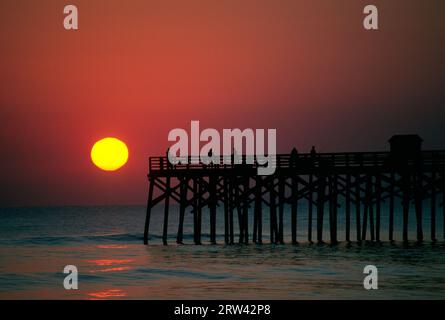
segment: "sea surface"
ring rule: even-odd
[[[286,244],[240,245],[227,246],[223,244],[223,231],[222,212],[218,212],[218,245],[210,245],[208,239],[208,217],[204,213],[202,246],[193,245],[192,215],[187,212],[184,230],[185,245],[175,245],[178,217],[176,208],[171,209],[169,225],[170,240],[168,246],[161,245],[162,211],[153,211],[150,235],[150,245],[142,245],[145,210],[144,206],[117,206],[25,208],[0,208],[0,299],[445,299],[445,249],[442,214],[438,214],[438,243],[426,241],[422,244],[394,242],[348,244],[344,241],[332,246],[328,242],[321,245],[307,242],[307,208],[302,204],[299,208],[298,229],[298,245],[289,245],[290,231],[289,210],[285,212]],[[79,275],[79,290],[66,290],[63,285],[65,265],[76,265]],[[378,290],[365,290],[363,286],[365,265],[375,265],[378,269]],[[382,214],[382,240],[387,239],[387,216]],[[268,213],[264,211],[264,239],[268,239]],[[425,239],[429,237],[429,213],[425,210]],[[396,238],[400,240],[400,211],[396,217]],[[410,222],[410,239],[415,237],[415,224]],[[344,240],[344,229],[339,227],[339,239]],[[340,208],[339,226],[343,226],[343,214]],[[325,228],[324,239],[329,240],[329,229]],[[356,228],[352,220],[352,232]],[[409,215],[414,221],[414,212]]]

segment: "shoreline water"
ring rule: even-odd
[[[421,244],[413,242],[349,243],[342,241],[337,245],[310,243],[304,241],[305,235],[304,230],[298,230],[301,234],[299,245],[290,245],[290,238],[286,238],[287,243],[283,245],[268,244],[258,245],[223,245],[223,231],[218,229],[218,245],[208,245],[208,234],[205,230],[204,244],[200,246],[193,245],[192,226],[187,215],[185,227],[185,245],[175,245],[175,231],[176,216],[172,211],[170,242],[169,246],[162,246],[160,238],[162,225],[155,214],[151,242],[147,247],[142,244],[142,231],[145,210],[143,206],[109,206],[105,207],[82,207],[39,209],[0,209],[0,299],[443,299],[445,295],[445,242],[441,240],[435,243],[427,241]],[[63,285],[63,267],[68,264],[77,265],[79,272],[79,290],[64,290]],[[363,267],[369,264],[377,265],[379,272],[379,290],[368,290],[363,289]]]

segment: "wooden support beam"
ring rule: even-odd
[[[296,177],[296,175],[293,175],[291,179],[291,230],[292,244],[296,244],[297,242],[297,224],[298,202],[298,181]],[[310,194],[312,194],[312,190],[311,189]],[[307,218],[310,219],[310,217]]]
[[[338,226],[337,222],[338,218],[338,179],[337,175],[334,175],[333,178],[333,222],[332,220],[333,228],[333,235],[331,243],[333,244],[337,244],[338,243],[337,230]]]
[[[422,192],[422,179],[421,174],[420,172],[415,175],[415,182],[414,180],[415,186],[415,201],[416,221],[417,241],[422,242],[424,237],[423,236],[423,213]]]
[[[276,212],[276,203],[275,184],[274,179],[271,179],[270,188],[269,186],[270,198],[270,222],[269,220],[270,228],[270,242],[274,244],[277,240],[277,224],[276,219],[277,221]]]
[[[368,180],[368,184],[367,188],[370,189],[367,191],[369,216],[370,225],[370,229],[371,241],[375,241],[375,221],[374,217],[373,198],[373,176],[369,174]]]
[[[179,220],[178,227],[177,240],[177,244],[183,244],[183,229],[185,212],[187,204],[188,179],[186,178],[182,178],[184,179],[179,179],[180,187],[180,195]]]
[[[308,209],[308,232],[307,230],[308,237],[308,241],[312,243],[312,231],[313,225],[312,227],[313,221],[313,195],[315,191],[313,180],[313,175],[309,173],[308,182],[309,190]]]
[[[228,197],[229,203],[229,231],[230,237],[229,242],[230,244],[234,244],[234,215],[233,217],[234,202],[233,195],[234,197],[233,179],[231,176],[229,179],[228,193],[229,193]]]
[[[254,208],[254,225],[253,242],[256,243],[262,244],[262,177],[257,175],[256,180],[255,205]]]
[[[351,208],[351,176],[348,172],[346,175],[345,204],[345,213],[346,233],[345,237],[347,242],[350,242],[350,226],[351,218],[350,214]],[[349,166],[349,162],[348,160],[348,164]]]
[[[154,179],[150,178],[149,181],[149,189],[147,203],[146,215],[144,231],[144,244],[147,245],[148,243],[149,230],[151,214],[152,204],[153,194],[154,184],[152,180]]]
[[[254,197],[254,203],[253,222],[253,226],[252,241],[253,243],[257,243],[258,229],[258,213],[259,215],[258,208],[258,197],[259,181],[258,177],[257,177],[254,179],[255,183],[254,190],[255,188]]]
[[[236,179],[236,183],[234,187],[235,189],[235,193],[234,202],[236,205],[238,219],[239,233],[239,237],[238,241],[239,243],[243,243],[244,239],[244,221],[242,213],[242,209],[241,205],[240,196],[239,184],[238,179]]]
[[[166,178],[166,189],[165,194],[164,213],[163,233],[162,239],[164,245],[167,245],[168,229],[169,206],[170,192],[170,178],[168,175]]]
[[[320,175],[318,179],[318,187],[317,208],[317,240],[319,243],[323,242],[323,227],[324,207],[325,199],[326,179],[324,175]]]
[[[403,242],[408,242],[408,228],[409,208],[410,204],[409,203],[409,185],[410,179],[409,174],[405,172],[402,178],[402,185],[403,191],[402,189],[403,195],[402,194],[403,199],[402,201],[403,211]]]
[[[361,236],[361,217],[360,219],[361,211],[361,199],[360,178],[360,174],[355,175],[355,182],[354,180],[355,186],[355,195],[356,201],[355,205],[356,213],[356,237],[357,241],[361,241],[362,237]]]
[[[371,241],[375,241],[375,222],[374,211],[373,200],[374,199],[370,198],[369,203],[369,213],[370,229]]]
[[[369,175],[367,175],[365,185],[366,185],[365,189],[364,204],[363,221],[362,228],[362,240],[364,241],[366,240],[367,226],[369,212],[370,198],[370,182]]]
[[[224,177],[223,184],[223,189],[224,209],[224,238],[225,244],[229,244],[230,242],[229,229],[229,213],[230,209],[229,192],[228,179]]]
[[[216,185],[217,181],[216,180],[216,176],[210,174],[209,179],[209,198],[210,220],[210,243],[212,244],[216,244],[216,208],[217,204]]]
[[[329,220],[330,240],[331,244],[335,243],[334,236],[335,238],[334,223],[334,181],[333,183],[334,178],[331,174],[328,178],[328,185],[329,199],[328,203],[329,207]]]
[[[431,240],[435,242],[437,240],[436,237],[436,173],[435,168],[433,163],[433,167],[431,175],[431,226]]]
[[[201,245],[202,241],[201,243],[202,218],[202,202],[203,190],[203,180],[202,178],[198,178],[198,193],[199,195],[198,200],[197,219],[197,244]]]
[[[395,240],[393,236],[394,232],[394,211],[395,191],[396,180],[395,177],[395,172],[391,171],[390,177],[389,194],[389,239],[391,242]]]
[[[248,229],[249,221],[248,223],[249,215],[248,217],[249,201],[249,197],[250,181],[249,177],[245,177],[247,178],[244,178],[243,189],[243,225],[244,233],[243,231],[244,237],[244,243],[248,245],[249,239],[249,233]]]
[[[284,244],[284,220],[283,222],[284,217],[284,213],[285,193],[285,182],[284,177],[280,177],[279,180],[279,184],[278,186],[279,190],[278,195],[279,211],[279,215],[278,236],[278,241],[280,244]]]
[[[194,178],[193,181],[193,190],[192,188],[193,198],[192,196],[193,202],[192,204],[193,208],[193,231],[194,243],[199,245],[198,240],[198,178]]]
[[[376,177],[376,241],[380,243],[380,239],[381,219],[381,198],[382,192],[381,179],[381,175],[378,173]]]
[[[361,236],[362,236],[361,240],[364,241],[366,240],[367,226],[368,215],[369,205],[365,199],[364,203],[363,218],[362,231]]]
[[[443,237],[445,240],[445,185],[442,190],[442,203],[443,219]],[[445,177],[445,172],[443,176]]]

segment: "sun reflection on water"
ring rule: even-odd
[[[87,293],[88,296],[92,297],[92,299],[104,299],[116,297],[123,297],[127,296],[127,293],[124,291],[120,289],[107,289],[109,290],[105,290],[96,292]]]

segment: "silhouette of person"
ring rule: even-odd
[[[316,153],[317,153],[315,147],[316,146],[312,146],[310,153],[312,157],[315,157]]]
[[[315,161],[317,156],[317,152],[316,151],[315,146],[312,146],[310,153],[311,165],[314,166],[315,166]]]
[[[208,152],[208,155],[209,167],[212,167],[213,163],[212,159],[213,153],[213,152],[211,148]]]
[[[296,164],[298,156],[298,152],[296,148],[294,147],[291,152],[291,159],[290,163],[291,167],[296,167]]]
[[[166,157],[167,169],[169,169],[172,167],[172,163],[171,165],[169,154],[170,154],[170,148],[168,147],[166,151]]]

